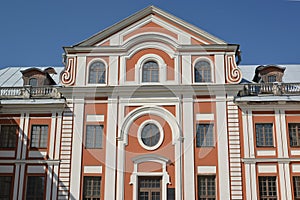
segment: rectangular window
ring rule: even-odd
[[[216,198],[216,192],[215,179],[216,179],[215,175],[201,175],[199,176],[198,177],[198,200],[215,200]]]
[[[86,128],[86,137],[85,144],[86,148],[102,148],[102,143],[103,129],[103,125],[87,125]]]
[[[29,200],[42,200],[44,199],[45,183],[45,177],[43,176],[28,176],[27,179],[26,199]]]
[[[260,123],[255,125],[256,135],[256,146],[259,147],[273,147],[273,124],[271,123]]]
[[[214,124],[197,124],[196,129],[196,146],[199,147],[213,147],[214,145]]]
[[[12,176],[0,176],[0,199],[3,200],[7,200],[12,199],[11,191],[12,183]]]
[[[300,199],[300,176],[294,176],[293,179],[294,193],[295,200],[296,199]]]
[[[149,176],[147,177],[139,177],[138,180],[138,192],[139,200],[161,200],[162,198],[162,189],[161,185],[162,177],[160,176],[155,176],[149,177]]]
[[[295,147],[300,146],[300,123],[289,123],[288,125],[289,133],[290,141],[290,145],[291,147]]]
[[[18,126],[16,125],[1,125],[0,128],[0,148],[14,148],[16,147],[16,143],[18,130]]]
[[[48,125],[32,125],[31,136],[31,140],[30,147],[33,148],[47,148],[48,142]]]
[[[85,178],[84,176],[83,200],[100,200],[101,182],[101,177],[92,177],[86,176]]]
[[[259,176],[259,198],[262,200],[276,200],[277,198],[277,188],[276,177],[274,176]]]

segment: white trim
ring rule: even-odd
[[[55,145],[55,152],[54,159],[59,159],[60,149],[60,141],[61,137],[62,121],[62,112],[58,112],[57,118],[56,131],[56,136],[55,140],[56,138]],[[54,174],[55,172],[55,167],[54,169]]]
[[[216,174],[216,166],[198,166],[197,169],[197,173],[200,174]]]
[[[149,150],[151,151],[156,149],[160,147],[164,139],[164,132],[162,127],[159,122],[156,121],[151,119],[152,120],[146,120],[139,126],[137,136],[139,144],[144,148],[144,149]],[[157,144],[151,147],[144,144],[143,140],[142,142],[142,136],[141,138],[143,128],[147,125],[149,124],[153,124],[157,126],[159,130],[160,134],[160,136],[159,140]]]
[[[28,157],[33,158],[42,158],[46,156],[47,154],[47,152],[43,151],[29,151],[28,153]]]
[[[20,167],[19,181],[18,179],[16,182],[19,182],[19,186],[18,197],[17,199],[23,199],[23,189],[25,188],[23,188],[25,180],[25,164],[21,164]]]
[[[276,109],[275,110],[275,122],[276,126],[274,128],[274,125],[273,124],[274,129],[273,127],[273,137],[274,137],[273,141],[275,138],[276,137],[277,144],[276,145],[274,140],[273,142],[276,147],[277,145],[277,151],[278,157],[283,157],[283,142],[282,137],[283,133],[281,133],[281,115],[280,110]],[[276,153],[274,150],[275,154],[276,156]],[[287,142],[286,140],[285,142]],[[277,135],[274,135],[275,134]]]
[[[257,155],[258,156],[275,156],[276,154],[276,150],[258,150],[256,151]]]
[[[27,172],[28,174],[33,173],[42,173],[40,174],[45,173],[45,168],[46,170],[45,166],[28,166],[27,168]]]
[[[192,64],[192,70],[191,70],[192,72],[193,84],[200,85],[204,85],[214,83],[215,81],[214,72],[215,74],[215,67],[212,60],[210,58],[203,56],[199,56],[201,57],[196,58]],[[194,69],[197,62],[198,63],[200,61],[204,61],[209,63],[210,64],[211,76],[211,82],[195,82],[195,73]]]
[[[292,191],[291,187],[292,188],[290,180],[291,180],[290,169],[290,165],[285,163],[284,166],[284,173],[286,181],[285,180],[286,192],[287,198],[285,199],[292,199]]]
[[[88,64],[87,62],[86,72],[87,70],[86,77],[86,85],[89,86],[104,86],[108,85],[108,79],[107,75],[108,77],[107,70],[108,72],[108,67],[109,67],[107,63],[104,59],[100,58],[95,58],[91,60],[90,60]],[[96,62],[102,62],[105,66],[105,83],[89,83],[89,78],[90,68],[93,63],[95,63]]]
[[[137,200],[138,198],[138,194],[137,196],[138,190],[138,176],[161,176],[162,178],[162,200],[167,200],[167,184],[170,184],[170,180],[169,175],[166,169],[166,164],[167,166],[168,159],[164,158],[164,157],[152,154],[147,154],[133,158],[134,168],[133,172],[130,178],[130,182],[133,186],[133,200]],[[140,163],[144,163],[145,162],[154,162],[158,163],[162,165],[162,172],[139,172],[138,170],[138,166]]]
[[[291,150],[291,155],[300,155],[300,150]]]
[[[224,63],[225,63],[224,59],[224,55],[215,55],[215,66],[212,65],[212,76],[216,77],[215,78],[214,81],[211,81],[217,84],[225,84],[225,77],[226,75],[224,74],[228,72],[225,72],[225,68]]]
[[[292,164],[292,172],[295,173],[300,173],[300,164]]]
[[[274,163],[274,165],[265,165],[259,164],[258,166],[257,164],[258,173],[277,173],[277,167]]]
[[[47,175],[46,180],[47,180],[46,187],[46,200],[51,200],[51,192],[52,188],[51,188],[53,176],[53,165],[48,165]],[[55,198],[57,197],[52,197],[52,199]]]
[[[251,179],[251,190],[250,190],[252,193],[252,200],[257,200],[257,183],[256,179],[257,181],[256,172],[256,165],[254,164],[250,164],[251,171],[250,175],[251,173],[250,181]]]
[[[0,151],[1,157],[2,158],[11,158],[15,156],[15,151],[10,151],[2,150]]]
[[[1,165],[0,168],[0,173],[13,173],[14,169],[14,166],[12,165]]]
[[[182,55],[181,58],[182,67],[181,65],[182,76],[181,79],[182,80],[182,84],[191,84],[193,79],[194,75],[192,75],[193,71],[192,73],[191,59],[191,55]]]
[[[86,122],[104,122],[104,115],[89,114],[87,114],[86,117]]]
[[[84,173],[89,173],[102,174],[102,166],[84,166],[84,170],[83,168]],[[111,176],[110,178],[112,178]]]
[[[166,80],[166,67],[167,67],[163,59],[159,55],[155,54],[146,54],[141,57],[140,57],[135,66],[135,79],[136,83],[144,85],[151,84],[163,84]],[[143,72],[143,67],[146,62],[148,62],[149,61],[155,61],[158,65],[159,74],[158,72],[159,79],[158,82],[143,82],[142,78]]]
[[[208,120],[213,121],[214,119],[214,113],[209,113],[203,114],[205,113],[201,114],[203,113],[197,113],[196,116],[196,120],[199,121],[204,120]]]

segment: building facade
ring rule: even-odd
[[[296,199],[300,197],[300,84],[285,81],[285,68],[277,66],[258,66],[250,78],[244,76],[250,67],[237,67],[240,60],[239,45],[229,44],[186,22],[155,7],[151,6],[73,46],[64,47],[64,59],[65,67],[31,68],[7,68],[0,71],[1,82],[0,93],[0,199],[79,199],[132,200],[249,199]]]

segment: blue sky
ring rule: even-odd
[[[242,52],[242,64],[300,64],[300,1],[276,0],[173,0],[102,0],[50,0],[46,1],[40,0],[1,0],[0,7],[0,68],[8,66],[43,66],[47,65],[62,66],[61,57],[63,51],[62,46],[70,46],[79,42],[138,11],[150,5],[156,6],[230,43],[239,44]]]

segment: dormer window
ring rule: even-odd
[[[284,74],[285,68],[285,67],[278,66],[274,65],[260,65],[262,66],[258,66],[255,71],[255,75],[253,79],[254,82],[261,83],[269,83],[278,82],[282,82],[282,78]]]
[[[53,74],[56,74],[54,68],[50,67],[43,70],[42,70],[38,68],[30,68],[20,72],[24,75],[22,76],[23,80],[23,84],[24,86],[29,85],[35,87],[39,87],[47,85],[56,85],[56,83],[52,78]]]

